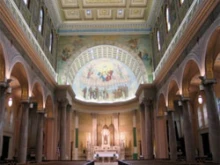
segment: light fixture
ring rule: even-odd
[[[178,100],[178,106],[182,106],[182,101]]]
[[[203,99],[201,95],[198,95],[198,103],[201,104],[203,103]]]
[[[34,104],[33,106],[33,103],[30,103],[30,106],[28,107],[33,108]]]
[[[8,106],[11,107],[13,103],[13,101],[11,97],[10,97],[8,101]]]

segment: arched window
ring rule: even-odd
[[[184,2],[184,0],[180,0],[180,4],[181,6]]]
[[[52,54],[52,50],[53,40],[53,32],[51,30],[49,38],[49,50]]]
[[[44,13],[43,8],[40,9],[39,18],[38,30],[41,34],[43,30],[43,23],[44,19],[43,21],[44,15]]]
[[[160,37],[160,33],[158,29],[157,31],[157,44],[159,52],[161,49]]]
[[[171,28],[170,19],[170,15],[169,8],[170,7],[166,6],[166,19],[167,31],[169,32]]]

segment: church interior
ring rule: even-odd
[[[220,37],[220,0],[0,0],[0,7],[0,162],[13,160],[21,164],[29,162],[41,163],[48,161],[62,161],[69,162],[93,164],[117,163],[121,165],[140,164],[147,165],[146,161],[162,161],[158,164],[177,164],[181,162],[191,162],[191,164],[201,162],[220,163]]]

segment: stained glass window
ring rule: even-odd
[[[171,28],[170,19],[170,15],[168,5],[166,8],[166,17],[167,31],[169,32]]]
[[[42,33],[43,27],[43,19],[44,15],[43,8],[40,9],[39,18],[38,31]]]
[[[161,32],[157,31],[157,40],[158,50],[160,51],[161,50],[160,37],[160,33]]]
[[[52,54],[52,50],[53,38],[53,34],[51,30],[50,35],[50,36],[49,40],[50,38],[49,43],[49,50]]]

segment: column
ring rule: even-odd
[[[204,87],[204,91],[206,96],[206,101],[208,117],[209,132],[209,136],[210,146],[212,154],[213,160],[215,162],[220,162],[220,126],[218,112],[215,94],[213,90],[213,84],[217,82],[214,80],[205,80],[204,78],[200,78],[202,79],[202,83]]]
[[[157,116],[156,119],[156,126],[157,128],[155,132],[157,134],[155,135],[156,141],[156,154],[157,158],[163,159],[167,159],[168,157],[168,146],[167,131],[166,120],[164,116]]]
[[[189,103],[189,99],[184,98],[182,99],[183,113],[183,123],[184,137],[185,147],[186,155],[186,159],[187,161],[191,161],[195,160],[195,151],[194,140],[193,135],[192,124],[190,120],[189,109],[190,111]]]
[[[147,99],[144,100],[145,112],[145,136],[146,144],[145,142],[146,150],[146,159],[153,159],[153,147],[152,130],[152,114],[151,116],[152,109],[151,111],[152,105],[152,101]]]
[[[176,160],[177,158],[177,147],[176,136],[174,124],[173,117],[173,110],[169,110],[167,113],[168,124],[169,136],[169,143],[170,155],[170,159],[172,160]]]
[[[71,110],[71,106],[69,105],[68,104],[67,109],[66,114],[67,112],[66,119],[66,131],[67,129],[66,134],[66,155],[69,157],[66,159],[70,160],[71,155],[70,157],[71,144],[70,137],[71,128],[70,130],[71,126],[71,122],[70,124],[71,118],[71,114],[72,114]]]
[[[115,133],[114,137],[115,135],[114,140],[115,144],[113,145],[118,146],[119,144],[119,139],[120,141],[119,134],[119,113],[114,113],[113,116],[113,123],[115,128],[115,132],[113,133]]]
[[[49,119],[47,116],[46,121],[46,132],[45,130],[46,134],[46,149],[45,151],[47,160],[51,160],[54,159],[54,150],[56,150],[54,143],[55,142],[54,131],[55,121],[54,121],[55,119],[50,117]]]
[[[97,114],[92,114],[92,146],[97,146]]]
[[[136,128],[136,109],[133,113],[133,148],[134,146],[133,151],[133,159],[137,160],[138,158],[137,147],[137,143]]]
[[[63,100],[60,104],[61,108],[60,111],[61,109],[60,128],[60,155],[61,160],[65,160],[66,158],[66,114],[68,102],[67,100]]]
[[[140,155],[142,155],[145,159],[146,157],[146,152],[145,145],[146,147],[145,142],[145,118],[144,107],[140,106],[140,120],[141,126],[140,124],[141,134],[141,145],[140,143],[141,147],[140,145],[141,151]]]
[[[27,150],[28,134],[28,123],[29,117],[28,119],[29,113],[29,103],[28,101],[24,101],[22,102],[21,103],[22,109],[22,113],[20,129],[19,148],[18,146],[18,162],[20,163],[24,163],[26,162]]]
[[[7,83],[9,82],[0,82],[0,156],[2,155],[3,135],[3,129],[4,117],[5,115],[4,116],[5,110],[5,102],[6,92],[9,84]]]
[[[75,157],[74,155],[75,158],[73,159],[77,160],[78,158],[78,125],[79,125],[78,121],[79,123],[78,118],[78,112],[75,111]]]
[[[44,111],[40,111],[36,112],[38,113],[38,124],[37,133],[37,137],[36,152],[36,162],[38,163],[42,162],[42,158],[43,144],[43,135],[44,119]]]

